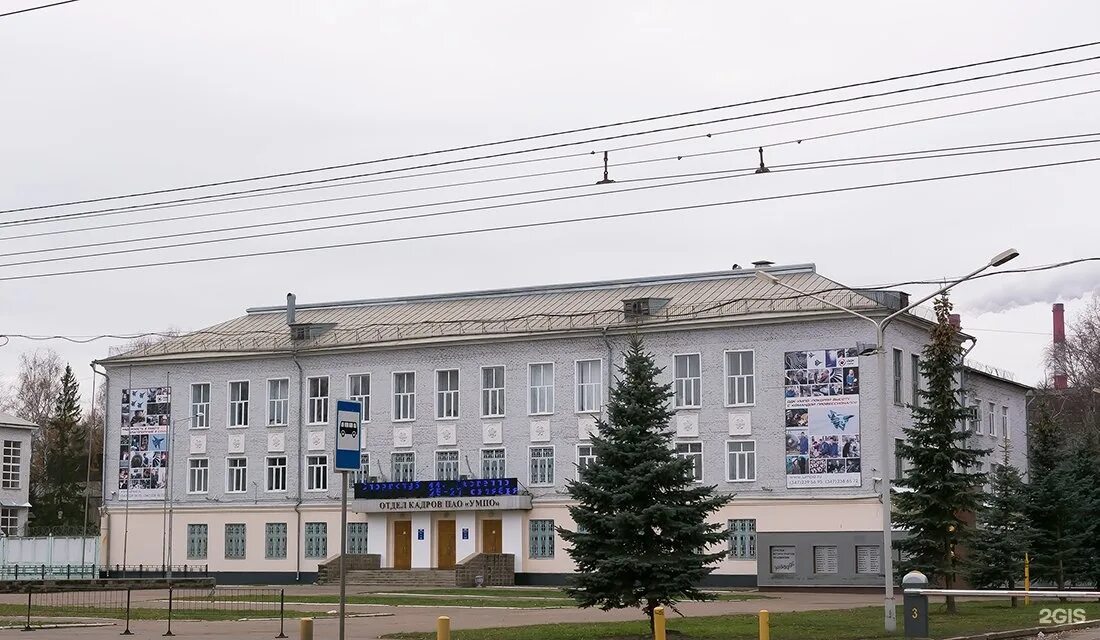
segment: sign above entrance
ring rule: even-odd
[[[373,500],[357,500],[351,503],[350,507],[352,511],[363,513],[399,513],[445,511],[469,511],[486,510],[491,511],[514,510],[528,510],[532,509],[531,495],[504,495],[500,496],[485,497],[408,499]]]
[[[454,498],[504,496],[516,495],[520,493],[518,480],[514,478],[498,478],[492,479],[445,480],[400,482],[361,482],[355,484],[354,495],[356,499],[385,500],[407,498]]]
[[[339,400],[337,406],[335,461],[334,470],[339,471],[361,471],[361,442],[362,406],[359,402]]]

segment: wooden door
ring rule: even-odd
[[[454,569],[456,562],[456,522],[453,520],[439,520],[437,524],[436,532],[438,540],[437,547],[438,551],[437,566],[440,569]]]
[[[482,520],[482,552],[489,554],[498,554],[502,553],[502,521],[498,519],[492,520]]]
[[[394,521],[394,557],[393,568],[406,570],[411,569],[411,562],[412,550],[411,545],[412,541],[411,536],[412,532],[411,521]]]

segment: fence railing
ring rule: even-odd
[[[929,597],[1002,598],[1024,598],[1025,604],[1031,599],[1086,600],[1100,600],[1100,591],[1031,589],[1017,590],[943,589],[937,588],[927,588],[908,586],[903,589],[904,632],[905,638],[930,638],[929,625]],[[1073,628],[1077,624],[1085,622],[1085,609],[1080,609],[1080,615],[1075,611],[1061,610],[1054,612],[1047,610],[1048,618],[1040,616],[1039,623],[1047,625],[1054,624],[1058,625],[1066,624],[1066,628]]]
[[[0,580],[57,580],[115,578],[166,578],[170,574],[174,577],[204,577],[209,575],[209,565],[124,565],[72,564],[9,564],[0,566]]]

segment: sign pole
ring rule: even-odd
[[[334,469],[340,473],[341,483],[341,511],[339,568],[340,576],[339,603],[339,640],[345,640],[346,588],[347,522],[348,490],[349,472],[361,470],[362,429],[363,407],[359,402],[340,400],[337,403],[337,412],[335,446],[335,462]]]
[[[345,615],[346,593],[346,578],[345,557],[347,553],[347,512],[348,490],[348,471],[341,471],[342,486],[341,493],[341,548],[339,564],[340,576],[339,615],[339,640],[345,640]]]

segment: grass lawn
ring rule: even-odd
[[[892,637],[882,631],[882,610],[879,606],[845,610],[775,613],[771,614],[771,637],[776,640],[871,640],[901,636],[902,617],[899,607],[899,631]],[[1041,608],[1065,607],[1085,609],[1090,620],[1100,618],[1100,603],[1034,603],[1029,607],[1011,608],[1008,603],[962,602],[959,614],[946,615],[943,603],[932,603],[930,629],[933,638],[944,638],[975,633],[1040,626],[1039,617]],[[453,640],[649,640],[648,624],[644,619],[633,622],[553,624],[521,627],[452,631]],[[668,625],[670,638],[697,640],[756,640],[758,629],[756,615],[721,616],[685,618],[670,618]],[[412,633],[387,636],[412,640],[431,640],[435,633]]]
[[[125,619],[125,609],[70,606],[32,606],[32,624],[41,623],[44,619],[59,618],[101,618],[121,620]],[[220,609],[173,610],[173,620],[197,620],[208,621],[235,620],[249,618],[278,618],[279,613],[277,609],[271,610],[244,610]],[[133,607],[130,616],[131,620],[167,620],[167,609]],[[0,604],[0,616],[13,617],[21,624],[25,623],[26,605]],[[285,616],[287,620],[304,617],[321,617],[318,612],[295,611],[287,610]]]
[[[349,595],[346,602],[353,604],[402,606],[525,608],[551,608],[572,607],[574,601],[560,597],[556,599],[540,597],[536,598],[470,597],[437,595],[410,595],[378,593],[366,595]],[[286,603],[312,603],[337,605],[339,601],[336,595],[289,594],[285,596]],[[215,596],[214,601],[273,603],[278,602],[278,596],[266,595],[241,595]],[[178,599],[205,602],[209,602],[211,598],[200,596]]]

